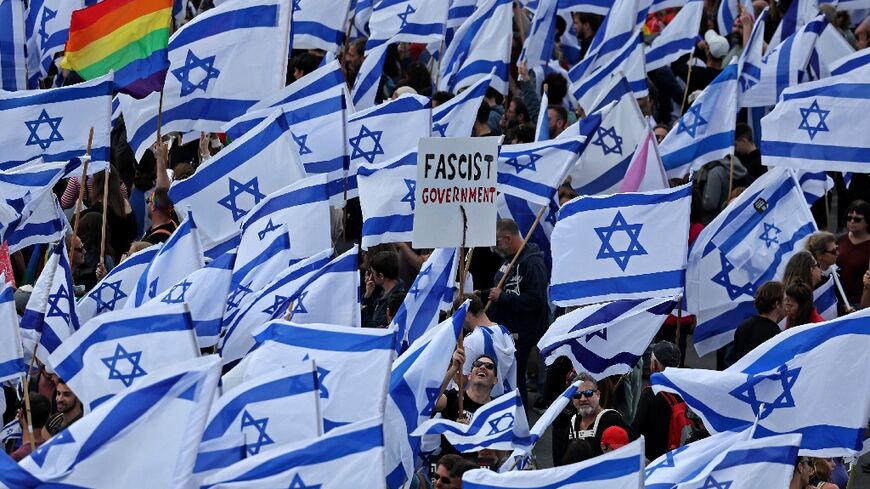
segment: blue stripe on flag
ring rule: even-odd
[[[288,327],[283,324],[279,323],[270,325],[254,337],[258,343],[266,340],[270,340],[300,348],[347,352],[368,352],[376,350],[394,350],[395,335],[362,335],[349,328],[348,333],[328,332],[306,328]]]
[[[593,297],[619,293],[626,294],[677,288],[682,288],[685,283],[685,270],[674,270],[619,277],[619,281],[612,278],[585,280],[551,285],[549,291],[551,301],[572,300],[587,297]]]
[[[623,208],[635,205],[652,205],[678,201],[691,195],[691,186],[685,186],[680,190],[675,192],[653,193],[628,193],[620,194],[619,199],[603,198],[586,198],[570,202],[564,205],[560,210],[559,221],[561,221],[576,214],[583,212],[597,210],[617,208]]]
[[[858,163],[870,163],[870,152],[867,148],[855,147],[849,147],[829,145],[771,141],[767,140],[763,140],[761,144],[761,150],[765,156],[774,157],[785,157],[797,159],[812,160],[831,160]]]
[[[278,5],[261,5],[244,8],[235,9],[204,19],[198,19],[194,29],[181,29],[171,38],[168,46],[170,50],[174,50],[209,37],[235,30],[248,29],[260,27],[277,27],[279,22]]]

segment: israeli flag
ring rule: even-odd
[[[803,171],[797,170],[795,174],[801,187],[801,189],[808,205],[812,206],[817,201],[822,198],[830,191],[834,188],[834,181],[825,171],[813,172]],[[844,180],[848,181],[844,175]]]
[[[138,307],[134,309],[110,312],[92,319],[57,348],[49,358],[49,363],[60,377],[64,379],[88,410],[92,409],[133,384],[137,379],[162,366],[198,357],[199,353],[190,316],[184,305],[161,305]]]
[[[494,399],[478,409],[468,424],[442,419],[431,419],[420,424],[411,436],[442,435],[461,453],[480,451],[484,449],[507,450],[530,445],[531,440],[525,412],[519,392],[515,390]]]
[[[769,114],[762,119],[762,139],[760,147],[763,155],[763,163],[768,166],[782,166],[813,171],[834,171],[867,173],[870,162],[870,142],[859,134],[860,125],[854,123],[868,108],[870,101],[862,96],[870,87],[867,79],[868,69],[863,68],[840,75],[798,85],[784,90],[780,101]]]
[[[568,139],[550,140],[532,143],[501,146],[498,161],[498,178],[499,190],[504,193],[525,199],[530,202],[543,206],[548,204],[564,180],[568,172],[577,162],[580,155],[590,140],[581,136]]]
[[[816,226],[796,179],[788,169],[770,169],[758,179],[709,224],[701,232],[693,245],[689,258],[685,298],[687,310],[698,317],[694,333],[695,350],[702,356],[731,342],[737,324],[756,313],[753,302],[757,288],[768,281],[781,276],[785,266],[792,254],[803,248],[804,239],[816,230]]]
[[[238,258],[239,252],[250,256],[252,249],[240,247],[233,267],[229,289],[223,314],[222,324],[226,324],[232,319],[247,296],[261,290],[287,269],[288,265],[298,261],[290,259],[291,245],[286,225],[282,224],[279,231],[269,245],[259,249],[259,253],[253,256],[246,262]]]
[[[385,458],[386,483],[388,488],[396,489],[413,476],[414,470],[422,465],[421,455],[421,437],[411,435],[419,425],[431,418],[443,381],[444,365],[449,364],[458,339],[462,333],[468,307],[466,302],[456,310],[452,317],[431,329],[411,344],[410,348],[393,362],[384,416]]]
[[[357,110],[369,109],[375,106],[378,95],[378,91],[383,73],[383,69],[389,44],[385,43],[378,46],[366,49],[365,56],[355,80],[351,95],[352,105]]]
[[[648,96],[648,89],[646,81],[646,70],[644,66],[644,48],[642,33],[638,30],[637,35],[631,38],[612,56],[601,56],[586,72],[582,78],[577,78],[573,69],[569,72],[572,82],[570,90],[580,106],[584,108],[596,107],[598,99],[607,94],[606,88],[614,73],[622,72],[629,82],[629,87],[636,98]],[[578,66],[583,65],[585,60],[580,62]]]
[[[569,357],[577,372],[587,372],[597,380],[630,372],[652,341],[667,317],[678,303],[678,299],[657,298],[647,299],[624,300],[586,306],[574,310],[556,319],[538,343],[541,357],[548,366],[561,356]]]
[[[250,379],[225,391],[212,406],[205,427],[194,471],[200,479],[241,459],[233,457],[242,448],[248,457],[304,440],[311,440],[320,436],[322,423],[318,407],[319,390],[317,372],[311,360],[270,372]],[[205,447],[223,445],[221,450],[208,451]],[[287,422],[287,413],[292,413],[292,422]]]
[[[240,294],[230,294],[228,302],[235,301],[236,311],[225,316],[221,326],[224,331],[218,350],[225,364],[240,360],[256,345],[252,334],[265,323],[270,320],[282,316],[286,313],[291,297],[318,271],[329,263],[333,251],[329,249],[285,268],[264,287],[254,291],[244,282],[240,282],[247,292],[244,296]],[[229,313],[232,304],[228,304],[227,310]]]
[[[0,0],[0,89],[7,91],[15,91],[27,88],[26,74],[27,70],[25,52],[26,42],[25,38],[24,5],[23,0]]]
[[[369,34],[368,24],[372,13],[372,7],[374,0],[357,0],[353,8],[352,24],[354,29],[360,34],[367,37]]]
[[[630,444],[608,453],[574,464],[531,471],[513,471],[505,473],[499,473],[486,469],[474,469],[462,474],[462,488],[479,489],[496,487],[503,488],[543,489],[554,487],[569,487],[573,489],[595,489],[603,487],[610,489],[634,489],[643,486],[644,450],[644,440],[643,436]]]
[[[53,437],[20,462],[19,467],[6,456],[0,463],[0,485],[22,489],[49,485],[72,487],[122,487],[134,489],[182,486],[191,473],[200,437],[219,379],[219,366],[216,357],[204,357],[169,365],[156,370]],[[137,457],[134,463],[128,457],[148,452],[148,457]]]
[[[190,207],[200,219],[198,225],[203,248],[207,251],[217,247],[238,231],[238,223],[251,209],[268,195],[306,176],[305,171],[298,157],[283,110],[277,109],[270,116],[197,169],[192,177],[173,183],[168,192],[176,208]]]
[[[735,21],[739,18],[741,9],[749,12],[750,16],[754,16],[754,9],[750,0],[723,0],[719,6],[717,14],[717,21],[720,33],[728,34],[732,32]],[[742,27],[747,29],[747,26]]]
[[[370,166],[363,162],[357,170],[357,177],[363,221],[361,246],[365,249],[382,243],[407,242],[412,241],[413,220],[416,201],[415,195],[417,170],[417,152],[410,152],[392,162]]]
[[[169,39],[168,54],[170,64],[162,95],[161,133],[198,131],[219,132],[223,124],[242,114],[259,101],[284,87],[288,53],[291,5],[281,0],[266,0],[253,4],[246,0],[231,0],[200,14],[175,32]],[[139,101],[123,94],[120,98],[126,125],[128,140],[138,160],[156,139],[159,107],[161,94],[156,92]],[[273,68],[264,71],[263,66]]]
[[[476,4],[476,0],[450,0],[450,4],[448,12],[448,16],[446,25],[445,46],[449,45],[454,37],[456,31],[474,12]]]
[[[90,155],[89,174],[104,170],[108,164],[110,140],[110,111],[113,87],[112,74],[73,86],[54,89],[33,91],[0,92],[0,126],[5,128],[0,137],[0,144],[4,149],[4,154],[0,158],[0,170],[5,171],[21,166],[32,159],[40,157],[46,162],[67,162],[85,156],[88,144],[90,127],[94,129]],[[72,176],[78,166],[67,168]]]
[[[49,356],[59,348],[80,326],[75,308],[75,300],[71,270],[69,265],[67,249],[63,239],[54,246],[40,275],[35,284],[20,323],[21,332],[27,350],[34,352],[37,359],[52,366]]]
[[[288,318],[299,324],[311,324],[324,323],[360,328],[361,324],[359,256],[359,247],[353,246],[350,250],[337,257],[318,271],[295,293],[289,299],[290,305],[287,309]]]
[[[770,47],[775,47],[781,43],[799,29],[816,17],[819,13],[819,2],[816,0],[794,0],[790,5],[781,20],[768,44]]]
[[[107,312],[123,309],[133,293],[139,278],[160,250],[160,245],[155,245],[139,251],[129,256],[114,268],[90,291],[77,302],[76,308],[79,319],[82,324],[97,316]]]
[[[22,219],[16,220],[14,225],[5,231],[2,238],[6,241],[10,254],[30,246],[45,243],[50,243],[60,240],[71,231],[69,223],[54,193],[50,191],[42,193],[35,200],[31,201],[29,214]]]
[[[490,357],[496,364],[498,382],[493,388],[490,394],[496,397],[516,389],[517,385],[516,374],[516,348],[512,334],[502,325],[495,324],[491,326],[477,325],[473,331],[464,338],[463,344],[466,354],[464,363],[462,367],[462,374],[468,376],[473,368],[473,363],[482,356]]]
[[[810,71],[815,78],[824,78],[832,75],[830,67],[836,65],[839,61],[854,55],[855,49],[834,26],[830,24],[823,29],[816,42],[816,47],[815,49],[817,56],[811,56]],[[813,19],[816,12],[809,20]]]
[[[689,0],[680,10],[672,20],[651,43],[645,54],[645,63],[647,72],[669,65],[684,55],[693,52],[698,39],[698,27],[701,23],[704,5],[702,0]],[[722,1],[723,5],[730,2]]]
[[[510,58],[512,23],[512,4],[510,0],[481,0],[473,14],[458,28],[452,41],[445,50],[444,58],[441,62],[438,89],[456,93],[495,71],[490,87],[504,94],[508,91],[508,63]]]
[[[235,367],[248,379],[303,360],[313,359],[316,363],[320,393],[319,400],[325,431],[355,421],[382,416],[389,378],[390,366],[394,358],[396,336],[394,332],[381,329],[365,329],[321,324],[303,325],[279,320],[268,323],[254,336],[259,346]]]
[[[619,186],[618,192],[633,192],[657,190],[669,188],[669,184],[659,152],[657,143],[652,129],[648,128],[645,135],[637,147],[624,177]]]
[[[483,78],[445,103],[432,110],[432,137],[469,137],[472,133],[478,110],[493,77],[489,76]]]
[[[402,304],[396,313],[389,328],[398,331],[398,353],[405,351],[413,342],[438,323],[439,312],[451,310],[455,288],[455,275],[457,263],[457,248],[440,248],[434,250],[426,261],[409,289]]]
[[[17,379],[27,371],[19,328],[18,317],[15,306],[14,295],[11,285],[7,284],[4,276],[0,273],[0,320],[0,359],[0,383]]]
[[[46,163],[38,159],[11,170],[0,172],[0,188],[3,196],[0,200],[3,215],[0,219],[0,238],[7,243],[10,254],[34,244],[51,243],[59,240],[67,233],[68,222],[60,207],[52,190],[54,186],[64,175],[67,170],[78,166],[78,159],[68,163]]]
[[[732,62],[704,90],[673,127],[659,146],[667,174],[669,178],[681,178],[709,162],[721,159],[733,152],[734,134],[738,104],[738,66]]]
[[[865,48],[852,54],[842,58],[830,65],[830,73],[832,76],[841,75],[870,65],[870,48]]]
[[[830,358],[857,358],[869,345],[870,332],[867,327],[868,310],[862,310],[832,321],[805,325],[782,332],[753,350],[732,366],[721,372],[707,370],[670,368],[652,376],[651,381],[655,392],[663,390],[680,394],[690,408],[702,418],[706,427],[712,432],[733,430],[744,424],[758,421],[754,436],[763,437],[791,433],[802,434],[801,454],[814,457],[835,457],[852,455],[860,451],[870,407],[865,401],[870,395],[870,385],[862,375],[866,370],[865,362],[831,362]],[[817,400],[819,382],[826,384],[825,396],[841,402],[838,409],[832,409]]]
[[[22,436],[22,429],[19,421],[16,417],[0,429],[0,443],[5,445],[8,441],[21,440]],[[1,405],[5,408],[5,399]],[[23,366],[22,368],[22,372],[27,368]]]
[[[85,6],[84,0],[37,0],[29,2],[26,12],[25,28],[27,60],[28,88],[33,89],[38,89],[40,80],[48,75],[50,69],[54,62],[55,55],[63,51],[69,35],[69,28],[72,12]]]
[[[497,210],[499,218],[507,218],[515,221],[522,236],[527,235],[537,219],[537,215],[544,207],[514,196],[502,193],[497,195],[496,200]],[[532,232],[529,242],[538,245],[544,256],[548,271],[552,268],[551,237],[552,231],[557,221],[558,213],[560,209],[558,195],[555,195],[543,212],[541,220]]]
[[[383,463],[384,439],[381,419],[372,418],[342,427],[314,440],[305,440],[245,459],[205,479],[201,489],[282,487],[336,489],[347,487],[349,480],[359,487],[382,487],[384,482]]]
[[[613,2],[608,0],[561,0],[558,2],[559,12],[566,12],[570,13],[575,12],[592,13],[597,15],[606,16],[609,12]],[[529,1],[525,8],[530,11],[534,6],[532,1]]]
[[[538,116],[535,127],[535,142],[550,140],[548,111],[547,109],[549,104],[547,91],[544,91],[541,96],[541,102]]]
[[[579,197],[565,204],[561,209],[552,237],[553,268],[549,292],[551,301],[560,306],[582,305],[611,300],[644,298],[652,296],[668,297],[680,294],[686,282],[686,261],[691,193],[691,184],[674,188],[651,192]]]
[[[293,6],[291,29],[291,50],[302,49],[320,49],[330,52],[337,52],[345,44],[345,25],[350,6],[352,0],[298,0]]]
[[[558,0],[541,0],[532,19],[530,31],[526,37],[523,47],[517,62],[518,66],[525,61],[530,69],[547,63],[552,58],[555,41],[555,35]]]
[[[449,6],[447,1],[434,2],[427,0],[397,0],[388,2],[374,2],[371,16],[368,23],[370,35],[366,44],[366,51],[388,43],[405,42],[426,44],[443,40],[445,32]]]
[[[816,309],[820,316],[826,320],[836,319],[838,316],[837,308],[838,304],[837,294],[836,279],[834,275],[835,272],[827,277],[826,281],[817,287],[813,292],[813,302]]]
[[[707,468],[714,459],[734,446],[750,440],[752,436],[752,429],[750,425],[746,425],[738,431],[724,431],[682,446],[663,455],[649,463],[644,470],[646,489],[673,489],[679,483],[690,480]]]

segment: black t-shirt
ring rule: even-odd
[[[159,244],[165,242],[172,233],[177,228],[177,224],[174,221],[160,226],[150,228],[146,233],[142,240],[154,244]]]
[[[656,395],[651,388],[647,387],[642,390],[638,403],[638,407],[632,425],[633,433],[645,436],[645,453],[647,459],[654,460],[668,451],[668,441],[670,429],[670,421],[672,410],[670,405],[661,393]]]
[[[459,399],[457,390],[453,389],[444,392],[447,401],[445,407],[441,412],[442,418],[453,421],[457,421],[459,412]],[[467,392],[463,392],[464,396],[463,403],[463,408],[464,418],[470,420],[473,414],[483,405],[474,401],[468,396]],[[441,455],[450,453],[455,454],[459,453],[446,439],[443,435],[441,438]]]
[[[733,359],[735,362],[740,359],[756,347],[776,335],[781,331],[778,325],[771,320],[759,315],[754,315],[741,323],[735,332],[734,343],[734,355]]]
[[[596,426],[591,424],[588,430],[578,431],[576,424],[572,426],[569,435],[570,438],[577,438],[586,439],[590,444],[592,449],[596,456],[602,454],[601,445],[601,440],[603,432],[608,428],[612,426],[618,426],[624,429],[628,435],[631,441],[635,438],[630,427],[626,425],[621,415],[615,410],[607,410],[600,418]],[[594,426],[594,436],[583,436],[583,434],[593,429]],[[579,415],[576,415],[572,421],[575,423],[579,423]]]

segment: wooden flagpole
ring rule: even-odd
[[[462,215],[463,225],[463,232],[458,267],[459,265],[459,274],[461,279],[466,273],[464,256],[464,251],[466,247],[466,242],[468,225],[467,214],[463,206],[459,206]],[[459,366],[459,374],[458,413],[457,419],[464,418],[464,379],[463,366]],[[457,348],[464,348],[464,324],[460,331],[459,337],[457,339]],[[464,279],[459,283],[459,293],[461,298],[464,292]]]
[[[111,164],[105,169],[103,188],[103,204],[102,227],[100,250],[100,258],[99,265],[105,267],[105,262],[104,260],[105,254],[107,227],[107,216],[109,211],[108,202],[109,181],[111,168]]]
[[[693,64],[694,60],[694,48],[690,55],[688,63],[688,69],[686,83],[686,88],[685,88],[680,111],[680,117],[684,114],[685,107],[687,100],[692,71]]]
[[[25,415],[27,425],[29,441],[32,453],[36,451],[36,447],[33,433],[33,429],[29,391],[29,378],[22,375],[22,384],[24,388],[24,393]]]
[[[73,237],[77,236],[78,226],[79,228],[80,215],[86,184],[87,173],[90,157],[94,132],[94,127],[90,128],[86,151],[86,157],[82,166],[82,174],[79,183],[79,193],[75,208],[75,211],[73,227]],[[74,250],[72,245],[68,251],[69,255],[69,261],[71,270],[75,268],[74,257]]]

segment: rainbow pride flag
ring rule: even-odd
[[[84,80],[90,80],[114,71],[114,79],[119,91],[140,99],[153,91],[161,91],[169,65],[167,50],[173,4],[173,0],[105,0],[97,4],[73,12],[62,67],[77,72]]]

